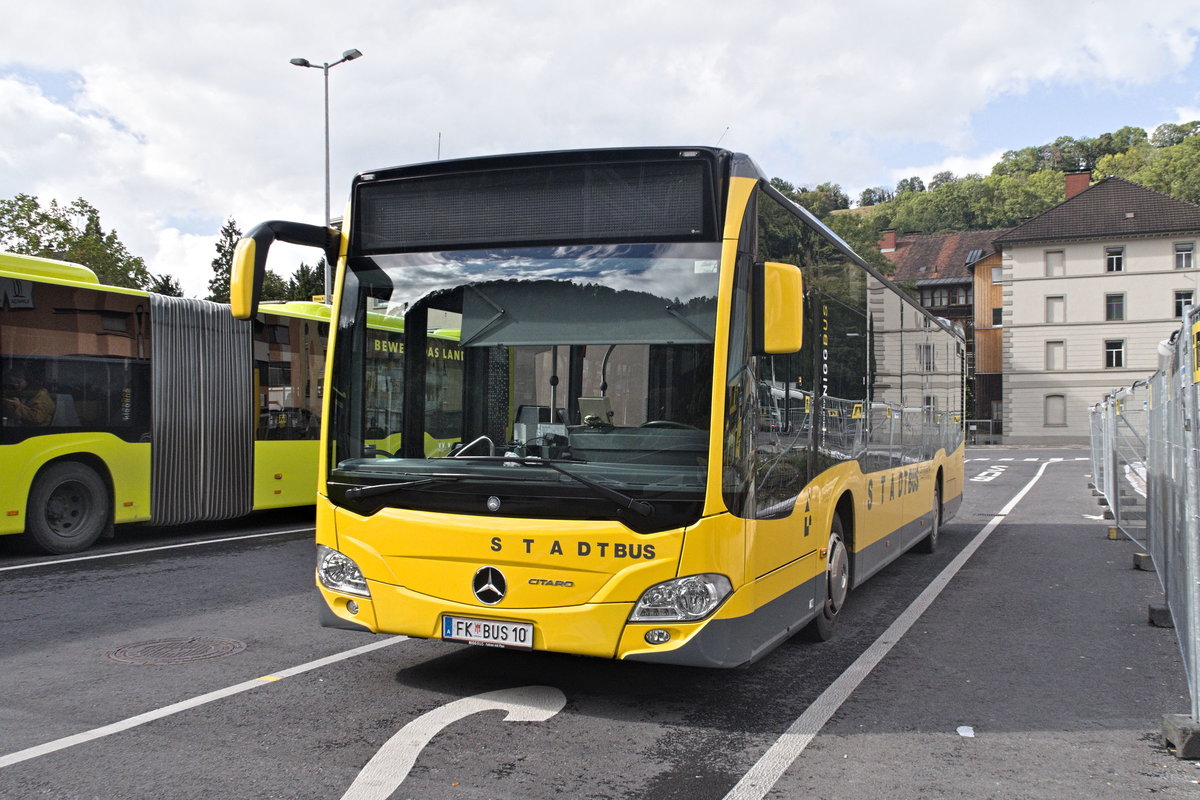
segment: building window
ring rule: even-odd
[[[1120,272],[1124,271],[1124,262],[1125,248],[1122,246],[1110,246],[1105,248],[1105,262],[1106,272]]]
[[[1047,296],[1045,299],[1045,319],[1046,323],[1058,323],[1065,322],[1065,296]]]
[[[997,284],[1002,283],[1002,267],[997,266],[991,268],[991,279],[992,283]]]
[[[1048,427],[1063,427],[1067,425],[1066,412],[1066,400],[1065,395],[1047,395],[1044,399],[1044,425]]]
[[[926,372],[931,372],[935,370],[934,353],[934,345],[925,343],[921,343],[917,345],[917,357],[919,369]]]
[[[1105,295],[1105,321],[1119,321],[1124,320],[1125,316],[1124,311],[1124,301],[1125,297],[1123,293],[1110,293]]]
[[[1002,326],[1002,308],[998,307],[992,309],[992,324],[994,327],[998,327]]]
[[[1045,342],[1045,369],[1048,371],[1060,371],[1066,368],[1065,359],[1065,341],[1061,340]]]
[[[1050,250],[1045,252],[1045,275],[1049,277],[1057,276],[1061,276],[1065,274],[1065,255],[1063,250]]]
[[[1174,292],[1174,316],[1177,318],[1183,318],[1185,307],[1193,304],[1193,290],[1180,290]]]
[[[1124,368],[1125,340],[1107,340],[1104,342],[1105,352],[1105,368]]]
[[[933,291],[933,306],[938,307],[942,307],[948,305],[948,290],[944,288],[940,288]]]
[[[1193,243],[1175,243],[1175,258],[1174,265],[1176,269],[1191,269],[1193,265],[1192,255],[1193,251]]]
[[[970,305],[972,302],[973,288],[968,286],[969,287],[960,287],[956,289],[954,303],[958,305]]]

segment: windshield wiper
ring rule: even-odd
[[[356,486],[345,491],[345,498],[352,499],[366,498],[399,490],[404,490],[435,483],[450,482],[467,479],[515,481],[520,478],[505,476],[484,476],[454,473],[437,473],[424,476],[411,481],[361,486]]]
[[[523,466],[543,467],[551,469],[591,489],[600,495],[644,517],[648,517],[654,515],[654,507],[651,503],[637,499],[624,493],[568,470],[553,461],[534,457],[510,455],[500,456],[477,456],[443,457],[441,458],[456,458],[460,460],[502,462],[519,464]]]

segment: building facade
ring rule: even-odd
[[[1200,207],[1118,178],[1108,178],[1090,186],[1088,173],[1067,175],[1066,201],[994,239],[1000,254],[999,284],[1004,302],[998,316],[1003,342],[1003,389],[1002,410],[1004,441],[1014,443],[1087,443],[1089,436],[1088,408],[1113,389],[1143,379],[1157,369],[1157,344],[1178,329],[1184,308],[1200,297],[1200,271],[1195,250],[1200,238]]]
[[[896,266],[891,279],[910,292],[933,314],[960,325],[966,337],[967,349],[967,412],[973,420],[992,420],[995,411],[997,421],[1001,406],[1001,389],[1000,328],[988,304],[981,318],[980,304],[1000,300],[999,284],[992,285],[993,267],[999,267],[1000,261],[993,241],[1006,230],[983,230],[931,235],[897,235],[892,231],[885,232],[879,243],[881,252]]]

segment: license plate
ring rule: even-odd
[[[528,623],[443,616],[443,639],[471,644],[522,649],[533,649],[533,625]]]

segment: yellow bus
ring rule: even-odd
[[[851,588],[912,547],[931,551],[963,492],[964,341],[961,332],[917,306],[816,218],[775,190],[750,157],[701,147],[552,152],[445,161],[358,174],[341,229],[271,221],[247,234],[235,254],[233,311],[249,317],[272,241],[320,246],[338,265],[317,506],[317,581],[326,625],[464,643],[690,665],[732,667],[753,661],[796,632],[828,639]],[[401,430],[384,453],[368,421],[381,402],[368,322],[372,312],[405,318],[402,373],[387,403]],[[428,330],[453,328],[459,343],[455,372],[444,370]]]
[[[266,303],[253,321],[233,321],[226,305],[101,285],[92,271],[82,265],[0,252],[0,377],[4,386],[0,441],[0,534],[19,534],[33,547],[56,554],[84,550],[117,524],[140,522],[164,525],[241,516],[256,510],[314,503],[329,307],[313,302]]]

